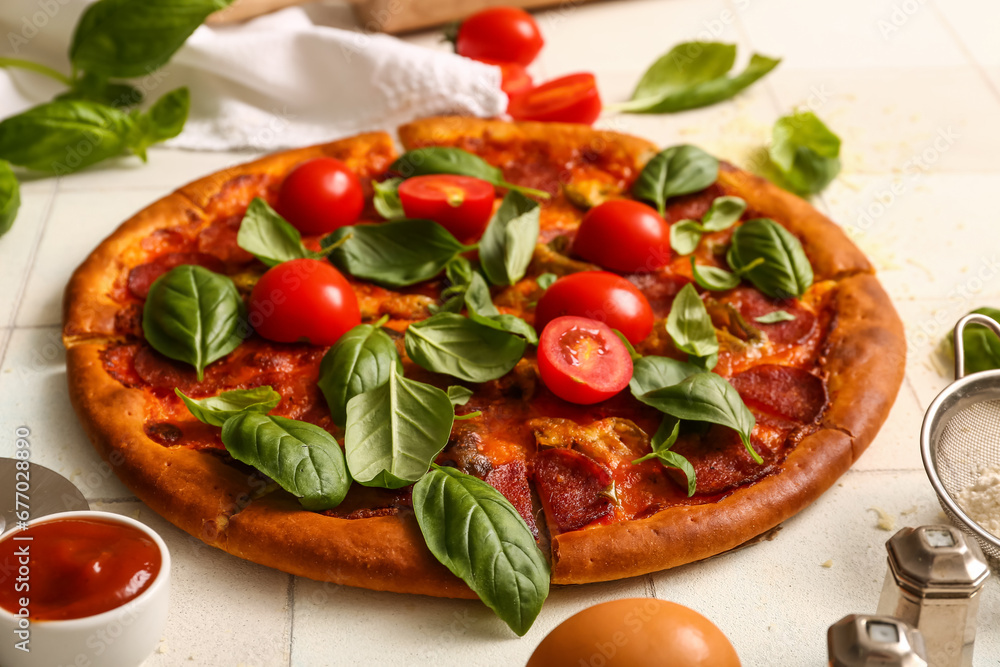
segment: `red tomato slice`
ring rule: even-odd
[[[492,65],[500,68],[502,76],[501,89],[507,94],[510,99],[519,94],[531,89],[533,86],[533,80],[523,65],[517,63],[481,58],[477,58],[477,60],[486,64]]]
[[[509,115],[517,120],[576,123],[591,125],[599,116],[602,106],[594,76],[589,73],[579,73],[562,77],[545,83],[517,96],[510,101],[508,108]]]
[[[443,174],[411,177],[400,184],[398,192],[406,216],[410,218],[429,219],[442,225],[460,241],[469,242],[479,238],[485,230],[491,216],[495,195],[494,186],[483,180],[466,176]]]
[[[541,334],[538,347],[538,362],[539,372],[544,383],[556,396],[573,403],[588,405],[610,398],[626,387],[632,376],[633,366],[632,361],[624,344],[607,325],[596,320],[573,316],[563,316],[550,321]]]
[[[624,273],[644,273],[654,271],[668,264],[671,258],[669,235],[669,226],[653,208],[632,200],[611,200],[589,210],[581,222],[573,246],[573,252],[581,258],[612,270]]]
[[[359,217],[364,206],[364,198],[360,179],[342,162],[328,156],[305,161],[290,172],[280,186],[275,208],[282,216],[302,233],[308,235],[327,234],[340,227],[353,224]]]
[[[331,346],[346,332],[361,322],[359,305],[354,291],[342,274],[327,261],[312,259],[297,259],[278,264],[267,271],[254,286],[249,299],[249,321],[258,334],[267,339],[278,342],[295,342],[304,340],[318,346]]]
[[[586,271],[559,278],[543,295],[537,305],[535,313],[535,329],[542,329],[555,318],[567,315],[571,315],[598,320],[619,331],[634,345],[642,341],[652,332],[654,320],[653,311],[646,297],[630,282],[617,274],[601,271]]]
[[[456,38],[456,51],[459,55],[476,59],[487,59],[517,63],[525,67],[534,60],[544,44],[539,28],[533,17],[522,9],[506,6],[485,9],[474,14],[461,23]]]

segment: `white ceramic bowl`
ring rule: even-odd
[[[7,667],[51,667],[76,665],[94,667],[136,667],[151,653],[160,640],[166,621],[169,598],[170,556],[164,541],[147,526],[131,518],[112,513],[96,511],[76,511],[49,515],[29,522],[29,526],[65,519],[93,519],[118,523],[138,529],[158,546],[162,566],[150,586],[134,599],[119,607],[96,615],[69,620],[29,621],[30,652],[24,652],[14,645],[22,640],[14,633],[23,623],[18,617],[0,607],[0,665]]]

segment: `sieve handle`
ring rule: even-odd
[[[963,335],[966,325],[970,324],[979,324],[988,328],[1000,338],[1000,325],[993,319],[985,315],[979,314],[968,314],[959,320],[955,326],[954,333],[955,380],[960,379],[964,376],[964,360],[965,356]]]

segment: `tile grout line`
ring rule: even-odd
[[[933,0],[929,4],[939,20],[944,26],[963,54],[973,66],[981,78],[997,100],[1000,101],[1000,91],[988,75],[983,66],[976,58],[969,49],[959,33]]]
[[[295,589],[295,575],[289,574],[289,580],[287,598],[289,609],[288,634],[288,667],[292,667],[294,655],[294,644],[293,635],[294,631]]]

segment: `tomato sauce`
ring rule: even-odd
[[[155,542],[138,529],[117,522],[94,519],[56,519],[13,533],[0,543],[0,564],[8,575],[0,579],[0,606],[13,614],[26,605],[30,619],[39,621],[75,619],[99,614],[118,607],[137,597],[151,585],[161,568],[161,555]],[[17,574],[24,565],[28,567],[28,575]],[[28,598],[28,605],[21,604],[22,598]]]

